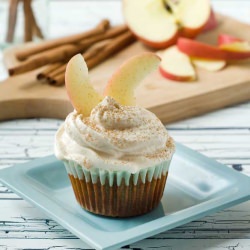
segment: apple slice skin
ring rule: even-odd
[[[227,44],[229,44],[237,42],[244,42],[244,40],[240,39],[230,35],[226,34],[220,34],[218,37],[218,44],[219,46]]]
[[[179,49],[175,46],[171,46],[171,47],[160,53],[162,60],[160,64],[159,70],[163,77],[164,77],[171,80],[185,82],[190,81],[194,81],[196,78],[195,70],[194,69],[190,59],[187,55],[179,51]]]
[[[132,29],[130,29],[133,34],[134,34],[136,38],[137,36],[137,39],[141,41],[142,43],[150,48],[159,49],[164,49],[169,47],[177,43],[177,41],[179,37],[179,32],[176,33],[171,39],[164,41],[159,42],[151,41],[139,36],[132,31]]]
[[[165,71],[160,65],[159,70],[163,77],[168,79],[171,80],[181,82],[191,82],[195,80],[197,78],[194,76],[177,76],[170,73],[166,71]]]
[[[89,116],[92,110],[98,103],[102,101],[103,97],[97,92],[95,90],[89,81],[88,70],[86,63],[82,55],[78,54],[71,58],[67,65],[65,75],[65,84],[68,95],[74,108],[80,113],[87,117]]]
[[[207,59],[222,60],[230,61],[231,60],[241,60],[250,58],[250,52],[243,52],[229,51],[223,50],[217,47],[213,46],[186,38],[179,38],[177,44],[179,50],[188,55],[191,57],[195,57]]]
[[[250,52],[250,45],[248,42],[238,38],[226,34],[222,34],[218,36],[218,42],[220,49],[228,51],[241,52]]]
[[[109,96],[114,98],[118,102],[123,105],[131,106],[135,105],[135,101],[134,92],[135,89],[144,78],[153,71],[157,69],[161,60],[160,57],[153,53],[146,52],[139,55],[129,58],[125,63],[121,65],[113,75],[106,86],[104,92],[104,96]]]

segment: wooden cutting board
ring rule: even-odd
[[[171,122],[197,115],[234,104],[250,100],[250,61],[242,63],[232,64],[221,71],[216,73],[203,70],[198,70],[198,81],[191,83],[181,83],[168,80],[162,77],[158,71],[149,76],[137,89],[137,104],[143,106],[154,112],[165,124]],[[19,118],[40,117],[59,118],[64,119],[72,109],[64,87],[55,87],[37,81],[35,77],[37,71],[33,71],[28,73],[9,78],[0,85],[0,120]],[[149,50],[137,42],[92,70],[90,74],[92,82],[99,91],[103,91],[104,87],[111,75],[122,62],[132,56]],[[199,36],[198,40],[212,44],[216,44],[218,34],[223,33],[230,34],[243,39],[249,40],[250,29],[250,25],[244,24],[229,17],[218,15],[219,25],[217,29],[206,33]],[[19,63],[15,57],[15,52],[23,47],[18,48],[11,48],[5,51],[4,58],[6,66],[11,66]],[[24,45],[25,46],[32,46],[32,44]]]

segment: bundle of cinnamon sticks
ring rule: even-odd
[[[24,16],[24,41],[27,42],[32,40],[35,36],[40,38],[44,38],[44,37],[40,28],[36,20],[32,6],[32,0],[9,0],[8,24],[8,25],[6,37],[6,42],[10,43],[14,41],[14,37],[16,25],[18,9],[18,5],[22,4]]]
[[[125,25],[113,26],[112,28],[109,21],[105,19],[100,22],[96,27],[82,33],[61,38],[50,40],[19,51],[16,54],[17,59],[21,62],[16,66],[8,69],[10,76],[23,73],[45,66],[37,75],[37,79],[40,80],[46,81],[51,84],[59,86],[64,84],[64,75],[67,63],[70,58],[76,54],[81,53],[83,56],[87,64],[89,69],[93,68],[114,54],[120,51],[135,41],[135,38]]]

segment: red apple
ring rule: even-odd
[[[234,51],[222,50],[221,48],[210,45],[200,42],[185,38],[179,38],[177,43],[179,50],[191,57],[195,57],[207,59],[222,60],[227,60],[225,61],[232,60],[239,60],[246,59],[250,58],[250,51]]]
[[[210,16],[205,26],[204,27],[202,32],[205,32],[210,31],[214,29],[218,26],[218,23],[214,12],[211,8],[211,11]]]
[[[191,63],[190,59],[187,55],[183,53],[178,50],[177,46],[173,46],[169,48],[168,48],[162,53],[161,54],[162,61],[161,61],[159,69],[161,74],[166,78],[176,81],[192,81],[196,79],[196,74],[194,69]]]
[[[179,36],[194,37],[202,31],[209,19],[211,11],[211,8],[209,0],[179,0],[181,1],[171,0],[123,0],[123,10],[125,19],[128,26],[135,35],[145,44],[151,47],[159,49],[168,47],[169,46],[175,44]]]

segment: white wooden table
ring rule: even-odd
[[[250,175],[250,102],[247,103],[176,123],[167,126],[172,136],[178,141],[245,174]],[[193,250],[209,249],[218,250],[250,250],[250,201],[174,229],[149,238],[125,247],[125,249],[138,249]],[[57,250],[70,249],[90,249],[90,247],[45,215],[39,210],[0,184],[0,250],[41,249]],[[0,168],[4,168],[12,165],[48,155],[53,153],[53,140],[55,132],[62,121],[45,119],[32,119],[0,122]],[[120,1],[95,1],[51,1],[51,37],[76,32],[91,25],[102,17],[109,17],[115,24],[122,21],[120,10]],[[250,0],[214,0],[213,5],[216,10],[250,23]],[[1,61],[0,78],[4,79],[6,75]],[[0,52],[0,62],[2,55]]]

